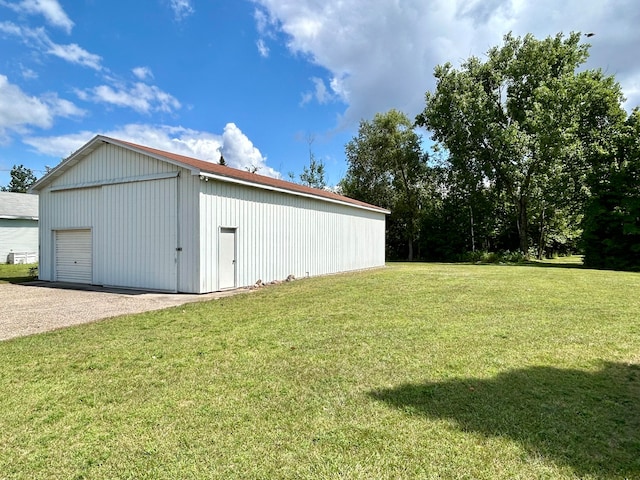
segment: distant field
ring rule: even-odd
[[[108,320],[41,335],[0,342],[0,478],[23,479],[68,478],[146,478],[150,479],[217,478],[348,478],[599,479],[640,478],[640,274],[589,270],[558,261],[537,265],[394,264],[374,271],[307,279],[225,299]]]

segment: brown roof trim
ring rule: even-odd
[[[351,205],[388,214],[390,212],[386,209],[331,192],[302,185],[217,164],[145,146],[121,140],[103,136],[98,136],[94,140],[99,140],[135,150],[172,161],[195,169],[201,173],[211,174],[216,176],[225,177],[245,183],[254,184],[258,187],[264,186],[286,191],[296,194],[301,194],[305,196],[311,196]]]

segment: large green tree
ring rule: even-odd
[[[591,125],[611,122],[610,117],[620,115],[622,97],[619,85],[599,71],[576,72],[588,57],[588,45],[580,42],[581,34],[573,33],[566,38],[561,34],[541,40],[529,35],[522,37],[506,35],[502,46],[489,49],[485,61],[473,56],[456,69],[449,63],[435,67],[436,90],[426,93],[426,108],[417,118],[416,123],[432,132],[434,141],[448,152],[450,163],[453,169],[467,172],[468,178],[479,179],[504,196],[514,212],[520,249],[525,255],[529,254],[532,215],[536,217],[540,243],[551,226],[563,224],[556,217],[568,218],[569,213],[579,211],[585,173],[583,149],[585,132]],[[590,102],[594,95],[604,103],[594,109]],[[576,216],[573,226],[580,220]]]
[[[372,121],[361,121],[357,135],[346,146],[346,153],[348,168],[346,175],[339,184],[344,195],[387,208],[392,212],[387,221],[387,233],[388,253],[390,257],[403,257],[413,261],[414,255],[414,245],[419,235],[421,213],[426,197],[427,177],[426,156],[422,153],[420,136],[414,131],[412,122],[406,115],[396,110],[390,110],[389,112],[376,114]]]
[[[466,252],[480,250],[497,250],[506,249],[503,238],[505,230],[500,212],[501,203],[494,190],[485,185],[481,178],[470,177],[466,172],[452,169],[450,164],[442,161],[429,167],[430,174],[437,186],[422,217],[421,238],[420,247],[424,259],[442,261],[457,261],[465,257]]]
[[[612,145],[599,145],[599,149],[594,148],[591,154],[596,156],[594,168],[589,177],[590,197],[588,201],[583,222],[583,236],[584,262],[588,267],[633,270],[640,270],[640,110],[635,109],[622,127],[610,132],[605,141]]]
[[[1,190],[6,192],[25,193],[36,182],[36,178],[32,170],[22,165],[14,165],[10,172],[11,179],[9,184],[5,187],[1,187]]]

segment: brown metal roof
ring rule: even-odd
[[[228,178],[261,186],[265,186],[288,191],[295,193],[313,196],[374,210],[384,213],[390,213],[386,209],[325,190],[318,189],[258,174],[181,155],[109,137],[100,136],[93,140],[99,139],[103,141],[124,147],[128,147],[141,152],[146,152],[152,156],[162,158],[197,169],[199,172]]]

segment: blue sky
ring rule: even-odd
[[[222,152],[229,165],[239,168],[257,167],[259,173],[288,179],[289,172],[300,173],[309,159],[309,149],[326,164],[329,184],[336,184],[347,170],[343,146],[357,133],[358,121],[395,107],[413,118],[424,106],[424,92],[434,89],[433,67],[450,60],[454,65],[499,43],[506,32],[522,35],[530,32],[539,37],[572,31],[593,32],[590,66],[615,75],[627,97],[627,109],[640,104],[640,4],[634,0],[603,1],[509,0],[180,0],[0,0],[0,185],[7,185],[11,166],[22,163],[41,177],[46,166],[54,166],[98,133],[216,162]]]

